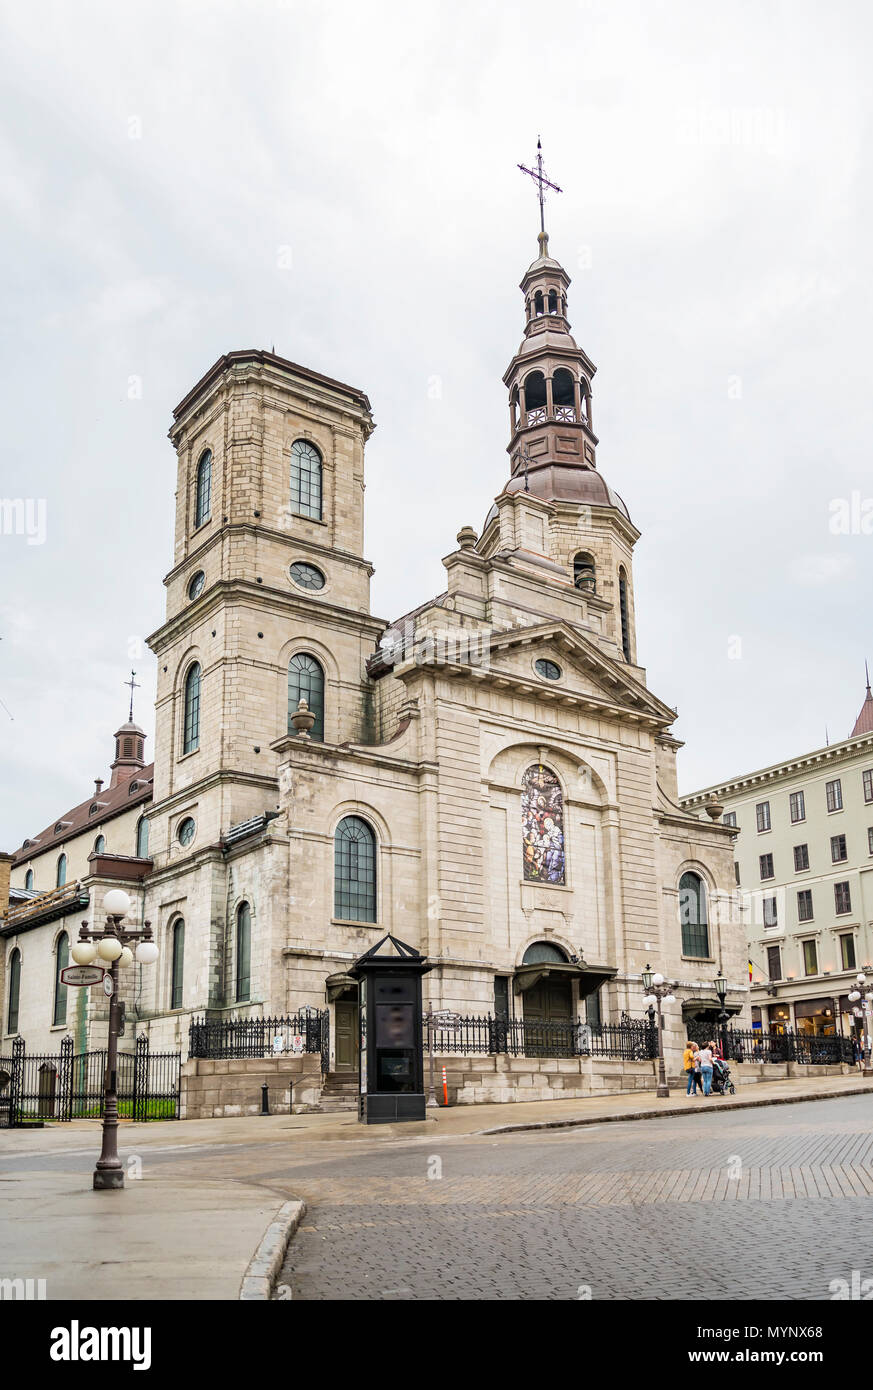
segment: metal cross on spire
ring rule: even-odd
[[[140,688],[139,683],[135,682],[136,671],[132,669],[130,680],[122,683],[130,688],[129,722],[133,723],[133,693],[135,688]]]
[[[541,148],[541,141],[538,136],[536,167],[531,169],[521,164],[517,166],[521,171],[532,178],[537,185],[541,219],[541,234],[545,234],[544,217],[544,209],[545,189],[548,188],[559,193],[563,191],[558,185],[547,178],[543,163]]]

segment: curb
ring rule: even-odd
[[[655,1110],[638,1111],[622,1114],[511,1124],[476,1132],[482,1135],[495,1135],[525,1131],[566,1128],[654,1119],[692,1114],[731,1110],[743,1110],[767,1106],[813,1102],[863,1094],[873,1094],[873,1086],[846,1088],[817,1095],[786,1096],[748,1100],[725,1101],[707,1111],[678,1106]]]
[[[271,1298],[275,1279],[283,1263],[288,1246],[306,1211],[304,1201],[288,1201],[281,1206],[276,1216],[267,1229],[242,1279],[239,1296],[240,1301],[265,1301]]]

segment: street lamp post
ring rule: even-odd
[[[653,1008],[657,1010],[658,1031],[658,1082],[656,1092],[658,1097],[668,1098],[670,1094],[666,1079],[664,1055],[662,1002],[667,1003],[675,1002],[675,997],[672,993],[671,986],[667,984],[662,974],[653,972],[648,964],[642,975],[642,981],[646,994],[643,1002],[650,1012]]]
[[[118,1037],[120,1029],[120,1006],[118,996],[119,967],[133,962],[134,958],[142,964],[152,964],[158,959],[158,949],[152,938],[151,924],[146,920],[142,929],[123,926],[123,921],[131,906],[131,898],[121,889],[111,889],[103,897],[103,907],[107,914],[105,927],[101,931],[89,929],[87,921],[82,923],[78,940],[72,947],[71,956],[78,965],[90,965],[97,960],[110,971],[103,981],[110,980],[109,1005],[109,1021],[106,1068],[104,1076],[104,1109],[101,1152],[93,1173],[93,1188],[97,1190],[119,1189],[124,1187],[124,1174],[117,1148],[118,1114],[117,1074],[118,1066]],[[130,948],[135,942],[135,952]]]
[[[873,1064],[871,1064],[871,1003],[873,1003],[873,992],[864,972],[856,975],[856,988],[848,994],[848,999],[855,1007],[853,1011],[856,1017],[864,1017],[864,1041],[862,1075],[867,1076],[873,1075]],[[863,992],[863,1011],[859,1003],[862,998]]]
[[[714,983],[715,990],[720,1002],[719,1024],[720,1044],[723,1058],[727,1060],[728,1050],[727,1027],[728,1015],[725,1006],[728,982],[721,970]]]

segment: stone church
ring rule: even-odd
[[[11,904],[0,925],[4,948],[3,1051],[16,1031],[41,1048],[74,1024],[74,1004],[64,998],[59,1018],[57,972],[81,919],[98,917],[106,885],[125,887],[135,900],[134,917],[152,922],[162,954],[156,968],[131,967],[127,993],[154,1046],[186,1048],[191,1015],[283,1015],[306,1006],[330,1010],[331,1071],[355,1070],[358,1027],[352,961],[388,932],[427,955],[426,999],[463,1015],[606,1024],[644,1016],[641,971],[649,964],[676,983],[665,1026],[672,1059],[688,1018],[715,1019],[714,977],[726,972],[729,1013],[747,1009],[746,950],[734,903],[733,837],[716,804],[692,815],[677,800],[675,712],[648,689],[638,658],[632,552],[641,532],[598,467],[592,385],[596,367],[570,334],[567,274],[540,234],[538,256],[521,278],[524,336],[504,375],[509,411],[509,477],[478,530],[465,524],[445,560],[445,590],[388,624],[370,612],[371,563],[363,553],[365,451],[374,423],[365,393],[266,351],[233,351],[217,360],[175,408],[170,436],[178,458],[174,552],[166,583],[166,618],[149,640],[158,668],[154,765],[145,766],[143,732],[131,719],[118,730],[110,782],[2,861],[11,869]],[[83,1041],[106,1024],[99,992],[79,989],[75,1024]]]

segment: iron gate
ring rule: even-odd
[[[65,1122],[77,1118],[102,1118],[104,1110],[104,1085],[107,1057],[106,1049],[74,1053],[72,1036],[63,1038],[60,1052],[53,1054],[28,1054],[23,1038],[14,1039],[11,1057],[0,1057],[0,1123],[14,1126],[42,1120]],[[142,1034],[136,1041],[134,1051],[119,1053],[117,1077],[118,1111],[120,1117],[135,1120],[177,1118],[181,1061],[181,1053],[151,1053],[148,1038]]]

